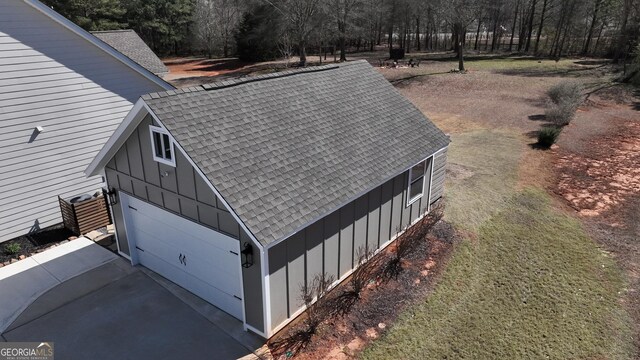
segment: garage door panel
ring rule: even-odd
[[[126,221],[127,234],[133,246],[135,243],[137,258],[141,264],[174,282],[237,318],[242,319],[242,291],[240,269],[239,241],[180,217],[156,206],[126,195],[122,194],[123,209],[127,212]]]
[[[211,259],[203,258],[191,251],[181,251],[163,241],[158,241],[142,231],[137,231],[136,235],[137,246],[147,254],[153,255],[180,270],[188,273],[192,276],[209,283],[220,290],[230,295],[240,296],[241,293],[239,281],[228,281],[234,278],[235,274],[231,271],[229,267],[225,269],[220,269],[217,263]],[[181,259],[180,255],[185,257]],[[236,266],[238,266],[236,258]]]
[[[199,270],[196,274],[206,281],[210,272],[210,268],[214,268],[215,274],[224,274],[225,281],[237,273],[236,269],[238,266],[238,256],[230,252],[226,252],[219,250],[214,250],[204,245],[189,247],[173,239],[185,239],[185,233],[172,235],[169,231],[164,235],[153,235],[146,231],[151,225],[155,228],[159,228],[158,224],[141,225],[145,223],[135,220],[141,217],[135,214],[132,217],[137,236],[136,239],[138,247],[146,251],[152,252],[157,256],[169,262],[175,262],[180,263],[179,254],[185,254],[191,261],[187,262],[188,265],[195,264],[204,264],[204,268],[201,266],[194,268]],[[233,289],[232,295],[239,293],[239,284],[233,283],[237,285]],[[189,249],[198,249],[197,253]],[[206,274],[201,276],[198,274]]]
[[[130,204],[135,210],[142,206],[142,211],[132,211],[144,217],[136,220],[148,222],[151,221],[152,223],[158,221],[155,216],[159,213],[163,215],[161,220],[162,224],[167,226],[162,228],[152,227],[148,230],[154,232],[153,235],[162,236],[167,230],[172,232],[175,236],[188,228],[189,238],[183,239],[188,246],[197,246],[198,242],[212,248],[216,248],[225,251],[237,251],[239,240],[230,237],[166,211],[155,206],[134,198],[130,198]],[[167,215],[175,215],[173,216],[165,216]]]
[[[171,238],[176,239],[181,246],[193,248],[203,248],[202,250],[213,253],[218,252],[225,252],[229,253],[232,251],[236,252],[238,247],[238,241],[230,238],[226,241],[219,241],[216,237],[214,231],[203,227],[204,231],[193,228],[200,225],[185,220],[185,223],[179,224],[175,223],[166,223],[167,217],[163,217],[161,222],[143,212],[146,208],[141,211],[135,210],[131,213],[135,215],[132,220],[137,228],[143,229],[155,237],[160,238]],[[190,230],[186,233],[181,229],[186,229]],[[179,218],[176,214],[175,217]]]

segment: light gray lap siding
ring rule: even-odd
[[[404,228],[422,216],[428,209],[429,188],[431,188],[431,203],[435,202],[441,195],[440,183],[435,183],[435,177],[444,172],[445,152],[443,151],[429,163],[423,197],[407,207],[408,170],[337,210],[269,249],[270,296],[272,327],[276,327],[296,315],[300,308],[300,288],[311,281],[317,275],[324,273],[334,276],[336,279],[344,277],[357,263],[358,252],[367,248],[374,250],[384,246]],[[429,183],[432,165],[434,167],[434,181]]]
[[[101,188],[102,180],[99,176],[86,178],[83,171],[142,94],[162,90],[160,86],[27,4],[21,0],[1,0],[0,8],[0,242],[62,221],[56,196],[68,197],[85,193],[92,193]],[[45,131],[34,138],[33,131],[36,126],[42,126]]]
[[[244,232],[231,214],[195,170],[189,161],[176,148],[174,153],[176,161],[176,168],[154,161],[153,157],[149,126],[153,124],[152,118],[147,115],[109,162],[105,168],[108,186],[156,205],[166,210],[239,240],[242,248],[245,242],[252,244],[254,253],[254,265],[249,268],[242,268],[245,299],[245,310],[248,324],[261,331],[264,326],[262,304],[262,282],[259,249]],[[126,254],[130,254],[127,243],[121,206],[117,205],[112,207],[114,214],[120,250]]]

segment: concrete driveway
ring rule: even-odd
[[[260,341],[242,341],[249,335],[244,333],[234,337],[234,333],[241,324],[224,313],[219,315],[213,306],[196,302],[189,305],[182,297],[138,268],[132,268],[123,261],[119,263],[109,263],[60,285],[42,296],[23,312],[2,336],[7,341],[54,341],[55,357],[63,359],[220,359],[257,358],[251,348]],[[87,293],[85,288],[104,281],[105,278],[117,279]],[[193,305],[214,308],[206,310],[215,313],[213,317],[199,311]],[[229,324],[236,328],[229,332]],[[216,323],[215,319],[220,319],[220,323]]]

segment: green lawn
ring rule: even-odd
[[[632,356],[630,319],[619,303],[619,293],[624,291],[625,283],[613,260],[603,253],[585,233],[578,221],[554,209],[547,194],[542,190],[531,188],[516,192],[517,168],[524,145],[516,136],[495,132],[481,131],[454,135],[449,161],[462,175],[453,177],[447,185],[447,218],[458,227],[476,233],[474,240],[466,240],[457,247],[433,293],[422,302],[407,310],[383,337],[371,344],[361,355],[363,359],[536,359],[540,358],[563,359],[626,359]]]

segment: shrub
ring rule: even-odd
[[[552,103],[548,107],[545,111],[545,119],[550,122],[558,126],[565,126],[569,124],[575,115],[576,109],[570,106],[557,105]]]
[[[8,255],[14,255],[20,252],[21,248],[21,245],[18,243],[9,243],[11,244],[6,244],[4,247],[4,253]]]
[[[313,336],[317,331],[320,324],[328,318],[331,313],[331,305],[328,298],[327,293],[331,284],[335,281],[335,277],[328,274],[317,274],[310,282],[301,286],[299,296],[306,306],[306,311],[302,317],[302,322],[281,338],[273,341],[270,346],[274,352],[284,354],[288,358],[295,356],[300,350],[304,348],[310,343]]]
[[[319,274],[314,277],[310,283],[302,285],[300,288],[300,298],[304,303],[306,307],[306,317],[304,321],[304,329],[301,331],[305,333],[309,336],[315,334],[318,327],[329,315],[330,309],[326,295],[331,285],[335,280],[334,276],[327,274]]]
[[[545,127],[538,132],[538,145],[544,148],[548,148],[552,146],[556,141],[561,132],[561,128],[557,127]]]
[[[568,125],[575,115],[575,113],[583,100],[582,91],[582,87],[580,84],[573,82],[561,82],[548,90],[547,95],[549,96],[550,102],[545,112],[546,119],[558,126],[563,126]]]
[[[583,88],[579,83],[568,81],[564,81],[550,88],[547,93],[552,102],[558,105],[571,105],[577,108],[582,102],[582,92]]]
[[[384,273],[387,277],[397,277],[402,269],[401,266],[402,260],[409,256],[417,247],[421,241],[426,241],[426,236],[437,222],[438,223],[443,216],[444,212],[444,207],[443,202],[440,202],[419,222],[405,229],[404,233],[395,240],[395,251],[392,257],[385,266]]]

